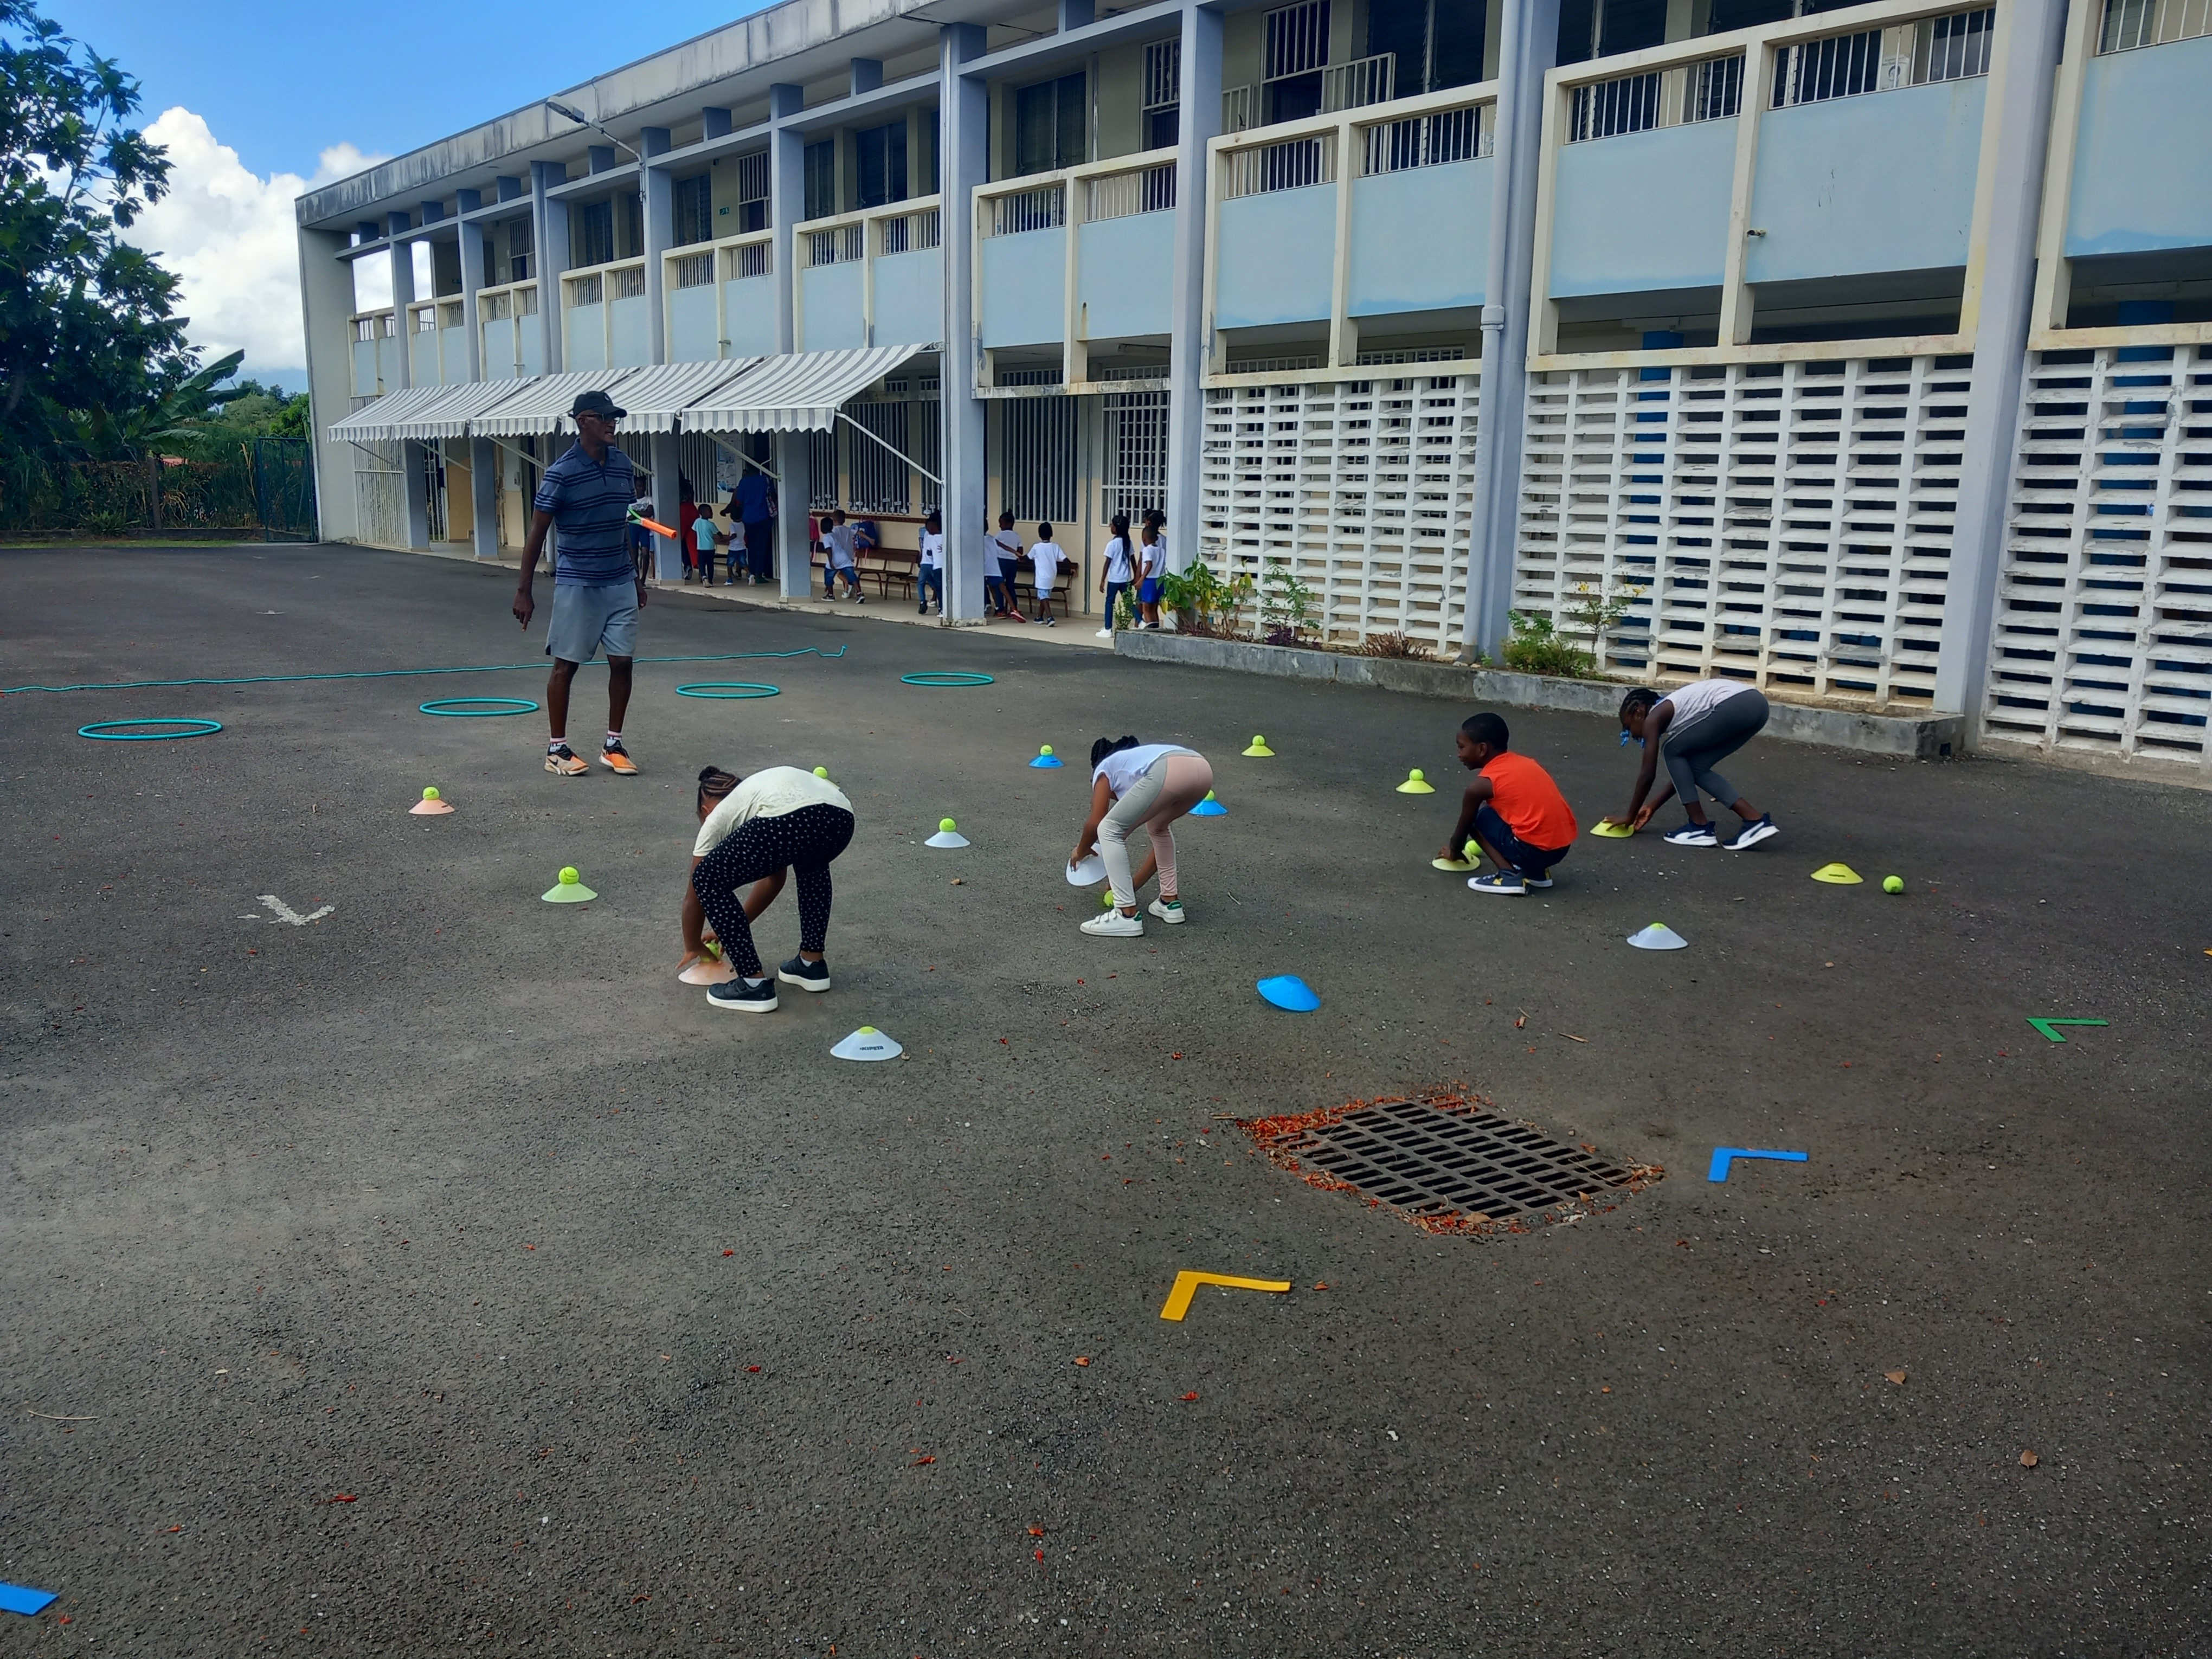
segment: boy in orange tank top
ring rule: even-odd
[[[1496,873],[1471,877],[1467,884],[1475,892],[1497,896],[1524,896],[1530,889],[1552,887],[1551,869],[1568,854],[1579,831],[1574,815],[1551,775],[1535,761],[1510,751],[1509,727],[1499,716],[1486,712],[1466,720],[1455,738],[1461,763],[1479,774],[1467,787],[1456,825],[1439,856],[1449,860],[1457,857],[1471,834],[1498,868]]]

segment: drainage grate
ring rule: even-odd
[[[1595,1202],[1609,1190],[1636,1191],[1663,1172],[1652,1166],[1620,1167],[1578,1146],[1555,1139],[1460,1096],[1359,1103],[1300,1117],[1261,1120],[1244,1126],[1276,1163],[1320,1187],[1353,1191],[1376,1203],[1390,1205],[1430,1231],[1476,1230],[1557,1218],[1549,1212],[1612,1207]]]

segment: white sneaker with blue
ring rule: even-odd
[[[1670,845],[1693,847],[1716,847],[1720,844],[1711,823],[1688,823],[1664,836],[1663,840]]]
[[[1491,895],[1518,896],[1526,896],[1528,884],[1519,872],[1504,871],[1491,874],[1470,878],[1466,884],[1474,892]]]
[[[1729,850],[1745,850],[1779,833],[1769,813],[1762,815],[1758,820],[1747,822],[1740,833],[1727,844]]]

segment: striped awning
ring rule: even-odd
[[[607,389],[637,371],[629,368],[568,373],[490,383],[504,386],[511,395],[470,420],[469,429],[473,435],[489,437],[525,437],[574,432],[574,426],[566,416],[577,395],[586,391]]]
[[[465,388],[437,385],[404,388],[384,395],[329,428],[331,441],[368,443],[392,441],[404,435],[401,428],[455,391]]]
[[[905,344],[780,356],[760,360],[757,367],[678,412],[683,429],[696,432],[763,432],[831,429],[841,405],[922,352],[938,350],[935,345]]]
[[[439,388],[444,395],[390,422],[392,436],[417,442],[461,437],[466,432],[473,418],[514,396],[515,384],[510,380],[456,384]]]
[[[692,404],[708,398],[763,361],[756,356],[715,361],[664,364],[631,369],[627,377],[608,389],[611,396],[625,412],[620,428],[625,434],[665,434],[675,431],[678,415]]]

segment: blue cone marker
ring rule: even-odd
[[[1258,981],[1256,988],[1263,998],[1275,1006],[1291,1012],[1304,1012],[1316,1011],[1320,1006],[1320,998],[1302,979],[1295,975],[1279,975]]]
[[[1728,1179],[1732,1162],[1737,1159],[1756,1159],[1802,1163],[1808,1160],[1808,1154],[1802,1151],[1754,1150],[1723,1146],[1715,1148],[1709,1168],[1708,1182],[1724,1182]]]
[[[0,1583],[0,1610],[27,1615],[34,1615],[57,1600],[57,1594],[9,1583]]]

